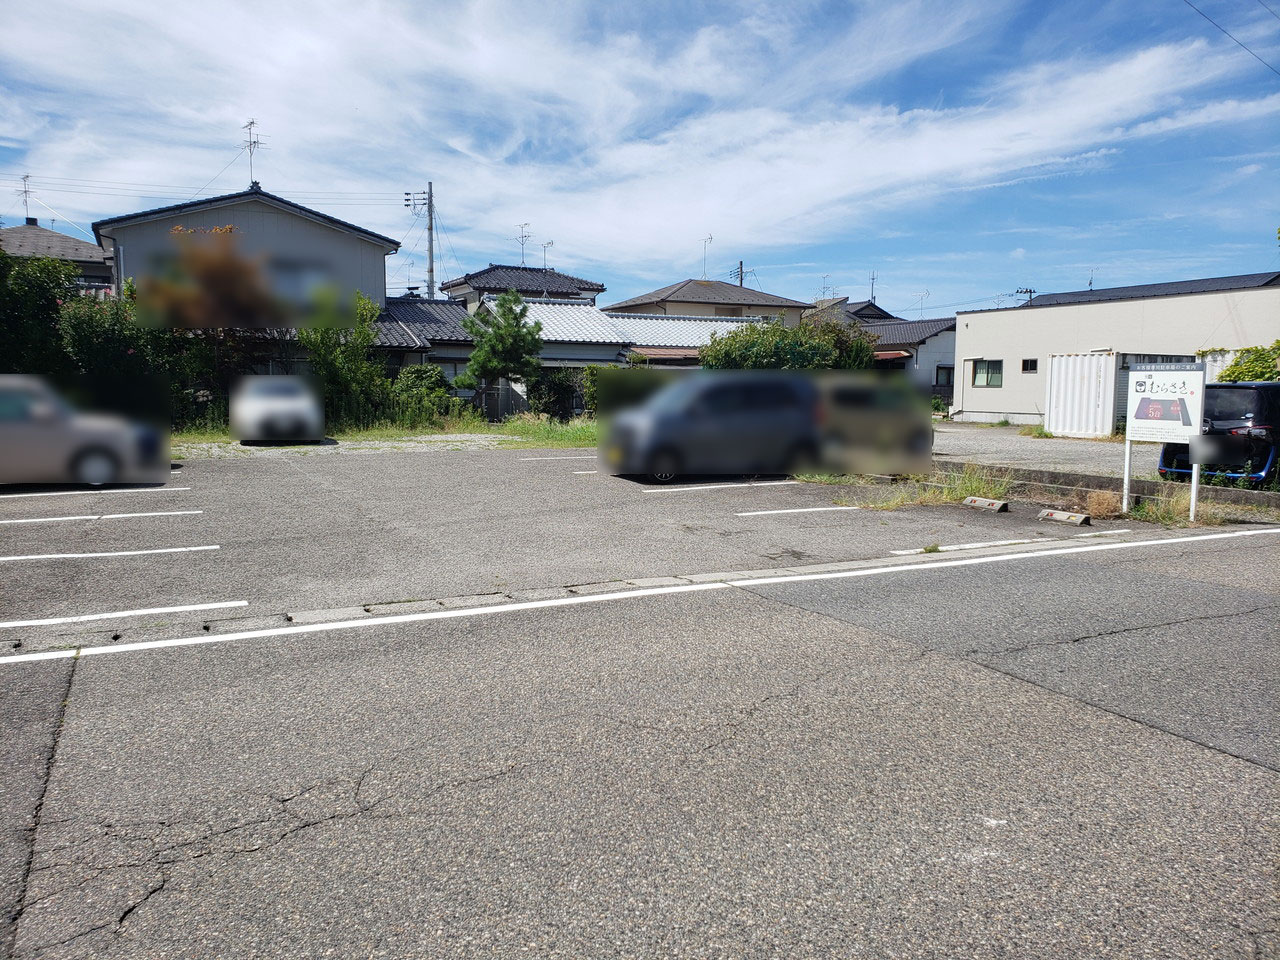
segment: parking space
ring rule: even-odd
[[[994,955],[1057,957],[1105,941],[1088,955],[1198,957],[1208,937],[1228,955],[1249,956],[1273,898],[1266,877],[1280,723],[1270,698],[1277,676],[1264,637],[1280,607],[1279,532],[1267,527],[1178,532],[1118,521],[1089,530],[1039,523],[1029,503],[1002,514],[934,506],[885,511],[846,501],[849,489],[771,477],[690,479],[663,486],[600,472],[587,451],[470,451],[208,460],[185,466],[176,486],[0,498],[0,678],[14,694],[3,732],[15,775],[4,794],[16,812],[0,821],[0,893],[21,918],[7,932],[17,957],[235,956],[292,937],[349,955],[601,955],[621,941],[653,956],[688,942],[733,955],[826,953],[857,938],[872,955],[901,955],[926,938],[948,956],[984,937]],[[904,914],[895,904],[925,896],[937,908]],[[663,903],[661,924],[647,922],[645,903]]]
[[[1036,522],[1031,508],[999,516],[944,507],[876,512],[838,501],[847,490],[779,477],[686,478],[666,486],[602,473],[590,451],[470,450],[431,455],[397,450],[351,457],[277,457],[183,463],[180,481],[163,487],[101,490],[25,490],[0,498],[0,565],[9,588],[0,596],[0,648],[7,656],[88,645],[123,644],[196,634],[239,633],[318,621],[338,622],[437,604],[494,604],[586,591],[597,592],[721,571],[767,571],[917,554],[1054,542],[1078,535]]]

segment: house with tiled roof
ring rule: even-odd
[[[546,299],[550,298],[595,304],[596,297],[606,289],[603,284],[566,274],[554,269],[489,263],[488,267],[442,283],[440,289],[450,298],[463,302],[469,311],[474,312],[484,298],[514,290],[524,298]]]
[[[238,253],[263,265],[269,287],[280,297],[303,304],[322,289],[336,290],[341,299],[350,301],[357,290],[382,305],[386,298],[385,258],[399,250],[399,241],[267,192],[255,180],[247,190],[103,219],[93,223],[93,232],[105,250],[114,255],[116,283],[164,274],[178,257],[174,228],[199,233],[229,227]]]
[[[897,320],[896,316],[880,307],[872,300],[850,302],[849,297],[819,299],[812,308],[804,312],[804,318],[819,320],[834,319],[861,324],[875,323]]]
[[[861,329],[874,338],[874,365],[876,369],[899,371],[924,392],[951,399],[954,383],[956,317],[912,320],[896,319],[885,321],[860,323]]]
[[[46,257],[69,261],[79,270],[79,281],[88,288],[111,284],[113,278],[111,256],[99,245],[87,242],[40,225],[37,217],[27,217],[24,224],[0,229],[0,250],[14,257]]]
[[[611,313],[633,313],[655,315],[734,318],[757,317],[780,317],[786,322],[797,322],[804,312],[812,308],[813,304],[794,300],[725,281],[688,279],[614,304],[603,309]]]

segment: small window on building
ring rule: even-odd
[[[954,367],[950,365],[937,365],[936,370],[935,385],[940,386],[953,386],[954,382]]]
[[[718,307],[714,308],[714,315],[718,317],[743,317],[743,307]]]
[[[1001,387],[1003,376],[1003,360],[975,360],[973,368],[973,387]]]
[[[1022,373],[1036,373],[1038,370],[1038,359],[1034,358],[1022,359]]]

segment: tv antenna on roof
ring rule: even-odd
[[[714,238],[710,234],[702,240],[703,246],[703,267],[701,279],[706,280],[707,278],[706,268],[707,256],[707,248]]]
[[[548,269],[547,258],[547,251],[554,245],[554,241],[549,240],[541,244],[543,255],[543,268],[544,270]]]
[[[29,210],[28,206],[31,192],[29,186],[30,174],[24,174],[21,179],[23,184],[19,191],[15,191],[21,194],[24,208],[24,217],[29,218]]]
[[[527,232],[527,228],[530,224],[526,222],[516,225],[519,231],[519,236],[514,238],[508,238],[516,241],[520,244],[521,254],[520,266],[525,266],[525,245],[533,236]]]
[[[872,270],[869,276],[870,286],[870,302],[874,304],[875,302],[875,283],[877,279],[876,271]]]
[[[1094,275],[1097,267],[1091,267],[1090,272],[1088,287],[1090,291],[1093,289],[1093,285]]]
[[[918,319],[923,319],[923,302],[931,294],[927,288],[923,293],[915,295],[917,298],[917,303],[912,305],[919,308],[919,315]]]
[[[255,182],[253,167],[253,160],[255,152],[262,146],[261,140],[256,131],[259,122],[251,117],[242,127],[246,132],[246,138],[243,143],[243,147],[248,151],[250,176],[251,183]]]

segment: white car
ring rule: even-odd
[[[243,376],[231,394],[229,410],[230,427],[233,434],[243,443],[294,442],[317,442],[324,439],[324,414],[319,398],[307,382],[299,377],[282,375]]]

